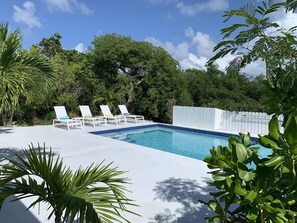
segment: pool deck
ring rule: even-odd
[[[99,163],[104,160],[106,164],[112,162],[114,166],[118,166],[119,170],[128,171],[124,176],[128,177],[131,183],[126,187],[132,192],[125,195],[134,200],[139,206],[132,209],[142,216],[140,217],[128,214],[124,215],[133,223],[194,223],[204,222],[204,218],[211,213],[206,206],[199,203],[199,199],[208,201],[210,188],[207,187],[206,181],[210,180],[210,176],[207,173],[208,169],[205,163],[202,161],[136,145],[89,133],[95,131],[152,124],[150,121],[145,123],[131,124],[123,124],[119,126],[111,125],[104,127],[94,127],[86,126],[82,129],[72,129],[68,131],[64,129],[50,126],[17,127],[9,129],[0,129],[0,162],[5,160],[5,156],[12,154],[13,151],[28,147],[29,144],[37,145],[38,143],[52,148],[55,153],[63,158],[64,164],[74,170],[81,166],[85,167],[93,163]],[[10,223],[21,223],[54,222],[53,219],[45,220],[48,213],[45,206],[35,207],[29,211],[25,211],[25,207],[29,204],[30,200],[26,200],[21,202],[5,203],[0,213],[0,222]]]

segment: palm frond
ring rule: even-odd
[[[286,10],[288,11],[292,10],[294,12],[296,10],[297,6],[297,0],[287,0],[286,3]]]
[[[44,82],[46,89],[51,88],[54,82],[55,76],[55,68],[44,58],[39,55],[34,55],[23,50],[22,49],[22,33],[18,30],[13,31],[15,32],[9,33],[7,22],[0,25],[0,77],[1,81],[0,86],[0,107],[1,115],[5,118],[6,113],[11,113],[15,110],[18,103],[18,100],[21,95],[25,95],[26,91],[26,85],[33,82],[41,77],[44,77]]]
[[[136,213],[130,211],[126,206],[135,206],[132,200],[128,199],[125,195],[127,191],[123,185],[128,183],[128,179],[121,176],[126,172],[119,171],[117,167],[112,167],[112,163],[103,166],[103,162],[97,165],[93,164],[85,169],[81,167],[73,173],[70,169],[63,166],[62,160],[59,156],[55,158],[55,154],[50,150],[47,152],[44,145],[43,149],[39,146],[35,149],[32,144],[28,150],[23,150],[24,157],[17,154],[15,158],[8,158],[9,163],[1,166],[0,177],[0,207],[6,198],[11,195],[15,195],[17,201],[29,197],[37,197],[35,201],[31,203],[30,208],[38,203],[43,202],[49,204],[54,210],[49,214],[49,218],[53,215],[59,213],[71,222],[73,222],[76,216],[79,216],[81,222],[111,222],[115,221],[120,222],[130,222],[121,215],[122,212]]]

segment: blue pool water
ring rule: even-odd
[[[228,137],[226,134],[216,135],[207,133],[203,133],[203,131],[195,130],[190,131],[189,129],[175,128],[164,126],[158,125],[156,126],[133,129],[123,130],[110,131],[106,131],[102,133],[98,132],[94,133],[109,137],[115,139],[124,141],[152,148],[197,159],[202,160],[208,155],[211,148],[218,145],[227,146],[228,144]],[[268,151],[262,151],[262,155],[266,157]]]

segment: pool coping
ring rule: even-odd
[[[192,132],[208,134],[218,136],[226,137],[235,136],[239,137],[239,133],[231,133],[214,131],[210,130],[198,129],[188,127],[178,126],[167,124],[163,124],[157,123],[159,124],[153,124],[137,126],[120,128],[116,129],[111,129],[88,132],[95,135],[100,135],[104,136],[104,134],[113,133],[118,133],[131,130],[145,129],[149,128],[158,127],[163,127],[173,129],[188,131]],[[257,141],[259,138],[260,137],[250,136],[250,137],[252,141]]]

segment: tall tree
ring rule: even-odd
[[[214,107],[231,111],[253,111],[257,112],[262,111],[266,111],[262,104],[262,89],[263,85],[260,78],[252,79],[243,74],[234,74],[229,72],[225,73],[219,70],[214,66],[210,66],[206,71],[193,69],[185,70],[184,73],[188,83],[188,88],[194,104],[195,106],[210,107]]]
[[[93,47],[92,51],[95,58],[95,70],[98,75],[105,80],[105,82],[108,88],[115,83],[119,72],[121,72],[127,76],[129,83],[130,87],[127,93],[127,105],[133,101],[132,94],[134,89],[143,81],[144,77],[147,72],[147,61],[150,55],[149,47],[151,47],[149,43],[143,42],[139,43],[133,40],[129,37],[122,36],[115,34],[108,34],[108,35],[97,37],[92,41]]]
[[[8,23],[2,23],[0,26],[0,83],[1,81],[0,90],[0,111],[3,123],[5,126],[7,118],[9,119],[9,124],[11,124],[14,113],[19,101],[19,97],[26,94],[26,84],[36,81],[40,75],[46,77],[45,82],[47,88],[53,83],[54,77],[54,69],[48,61],[39,55],[31,54],[24,50],[22,50],[22,34],[18,29],[9,34]]]
[[[133,41],[130,37],[120,36],[113,33],[108,35],[96,37],[93,42],[93,47],[91,51],[94,59],[94,68],[96,77],[104,82],[107,91],[113,91],[115,96],[122,95],[122,99],[118,98],[117,101],[123,101],[129,106],[129,110],[145,114],[149,118],[156,120],[169,122],[173,104],[190,104],[190,98],[186,88],[185,78],[181,74],[178,68],[178,63],[162,48],[153,46],[150,42],[139,42]],[[118,89],[117,93],[115,93],[115,89]],[[121,88],[118,86],[125,86]]]
[[[40,50],[40,53],[50,58],[51,57],[55,56],[56,54],[60,54],[64,52],[64,50],[62,47],[61,41],[62,37],[59,33],[54,33],[51,37],[47,38],[44,38],[39,42],[38,46]]]
[[[293,112],[297,112],[297,74],[296,70],[297,62],[297,41],[295,33],[296,27],[287,30],[276,23],[270,21],[271,14],[283,8],[288,2],[287,9],[294,9],[296,1],[279,2],[275,3],[271,0],[258,5],[249,4],[237,10],[232,10],[225,13],[226,21],[234,17],[240,17],[243,23],[234,24],[221,30],[223,37],[223,41],[214,48],[218,53],[210,59],[209,63],[213,63],[215,60],[228,54],[232,54],[236,55],[235,59],[230,63],[230,68],[240,69],[250,63],[259,59],[263,60],[266,66],[267,92],[266,96],[269,113],[283,114],[287,115]]]

